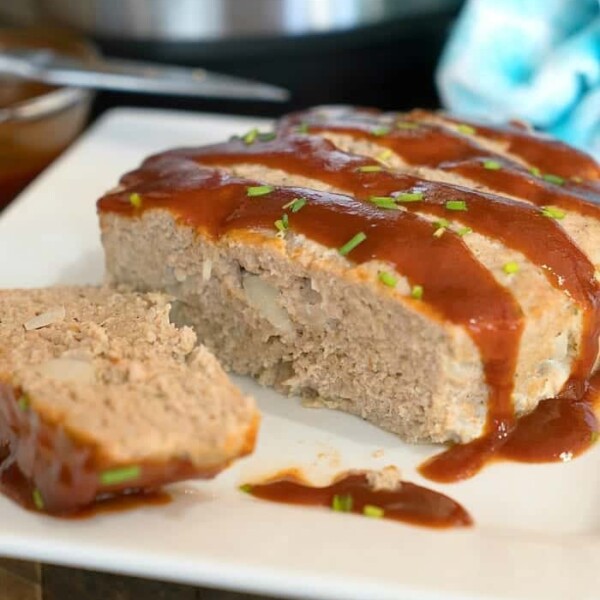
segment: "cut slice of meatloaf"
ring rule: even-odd
[[[0,290],[0,488],[25,505],[54,513],[68,512],[91,503],[100,498],[134,490],[144,490],[182,479],[212,477],[235,459],[252,451],[258,419],[254,403],[232,384],[208,350],[196,344],[196,335],[190,328],[178,328],[169,322],[170,301],[161,294],[118,293],[107,288],[81,287],[58,287],[45,289]]]
[[[377,156],[360,145],[345,146],[311,123],[311,112],[284,119],[276,139],[256,137],[253,143],[238,139],[214,146],[176,150],[150,158],[137,170],[123,177],[119,190],[100,199],[99,210],[109,281],[142,290],[161,289],[175,296],[174,318],[193,326],[201,338],[229,368],[316,403],[352,412],[410,441],[471,441],[492,426],[500,433],[511,427],[515,417],[532,411],[540,401],[568,390],[581,391],[597,360],[600,319],[594,256],[566,225],[568,214],[583,219],[591,236],[599,220],[587,197],[597,192],[588,159],[581,159],[581,175],[552,173],[566,182],[562,185],[530,172],[505,195],[451,175],[436,177],[389,162],[393,153],[387,146],[377,147]],[[369,143],[377,144],[393,130],[386,120],[368,123]],[[496,154],[480,160],[484,171],[514,169]],[[551,188],[555,202],[545,204],[534,194]],[[421,125],[395,126],[401,134]]]

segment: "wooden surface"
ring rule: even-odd
[[[30,563],[0,558],[0,600],[156,600],[267,600],[266,597],[200,588],[109,574]]]

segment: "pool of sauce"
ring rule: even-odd
[[[557,461],[580,454],[593,443],[598,427],[593,408],[597,394],[597,382],[590,377],[597,354],[600,331],[600,292],[592,264],[555,220],[542,215],[538,207],[548,204],[600,218],[600,207],[588,201],[600,197],[596,189],[600,170],[590,158],[562,144],[531,136],[518,126],[500,130],[475,130],[477,134],[503,143],[526,160],[539,155],[540,143],[548,150],[539,172],[560,160],[563,168],[551,174],[577,179],[557,185],[533,174],[519,162],[490,152],[469,135],[462,135],[449,126],[421,122],[418,112],[411,116],[414,126],[374,137],[371,129],[380,122],[376,111],[359,111],[359,117],[313,120],[311,111],[284,120],[277,140],[249,144],[239,139],[214,146],[176,150],[147,159],[140,169],[122,178],[125,191],[104,197],[98,208],[134,216],[150,208],[168,209],[181,221],[216,237],[244,229],[270,229],[286,210],[282,206],[300,196],[309,200],[302,210],[289,216],[290,228],[328,247],[339,247],[360,230],[368,237],[347,256],[354,264],[376,259],[390,262],[414,284],[422,285],[427,294],[417,306],[431,315],[464,326],[481,352],[489,392],[486,435],[470,444],[454,446],[424,466],[421,472],[435,480],[452,481],[472,476],[489,461],[499,458],[531,462]],[[515,418],[511,397],[517,353],[524,322],[516,300],[481,267],[459,236],[448,230],[440,239],[432,236],[432,224],[418,215],[416,211],[458,220],[524,254],[532,262],[540,267],[552,285],[571,295],[584,312],[580,353],[559,396],[543,401],[533,413],[520,421]],[[333,129],[359,138],[367,137],[399,154],[406,162],[450,169],[467,166],[480,174],[470,177],[493,189],[491,193],[430,181],[384,169],[366,172],[361,169],[378,164],[376,160],[342,152],[316,134]],[[246,187],[260,184],[213,169],[244,163],[261,165],[325,182],[340,193],[277,187],[259,199],[246,197]],[[407,211],[381,210],[368,201],[371,196],[385,196],[399,192],[423,192],[423,201],[403,204]],[[467,201],[470,210],[456,214],[447,210],[444,203],[458,197]],[[145,199],[142,209],[134,210],[127,199],[135,191]],[[500,171],[487,170],[482,164],[491,157],[502,164]],[[298,122],[308,124],[308,134],[296,134]],[[526,196],[533,204],[511,200],[512,196]]]
[[[243,486],[245,490],[254,497],[273,502],[298,505],[323,507],[332,509],[335,496],[352,499],[346,506],[346,512],[363,515],[365,506],[377,507],[382,512],[377,512],[377,517],[422,526],[436,528],[467,527],[473,524],[471,516],[460,504],[447,496],[430,489],[407,482],[401,482],[396,489],[374,489],[369,482],[367,475],[362,472],[350,472],[339,476],[330,485],[323,487],[311,486],[295,469],[282,473],[263,483]]]

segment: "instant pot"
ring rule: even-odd
[[[6,20],[72,28],[90,36],[105,53],[115,56],[194,66],[260,80],[289,88],[294,96],[288,105],[264,105],[255,103],[134,97],[122,94],[100,94],[100,106],[118,103],[275,115],[300,107],[322,103],[351,103],[401,109],[417,106],[434,107],[438,104],[433,82],[433,70],[450,26],[462,0],[26,0],[0,9]]]

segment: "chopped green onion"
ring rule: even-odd
[[[592,431],[590,437],[590,442],[593,444],[597,442],[600,437],[600,432],[596,430],[597,431]]]
[[[402,202],[412,202],[421,201],[423,198],[423,192],[414,192],[412,193],[402,193],[398,194],[393,198],[397,201]]]
[[[257,138],[259,134],[259,133],[258,129],[254,128],[245,134],[242,138],[245,144],[250,145],[254,143]]]
[[[394,288],[397,284],[397,278],[392,275],[391,273],[384,271],[383,271],[379,273],[378,277],[381,282],[387,286]]]
[[[139,193],[131,193],[129,197],[130,204],[135,208],[137,209],[141,208],[142,204],[142,199]]]
[[[275,221],[274,223],[275,227],[278,231],[278,236],[282,238],[285,232],[289,227],[289,220],[288,216],[285,212],[281,219]]]
[[[253,486],[250,484],[244,484],[239,487],[239,490],[245,493],[251,493]]]
[[[141,473],[141,468],[135,464],[131,466],[128,466],[105,471],[100,474],[100,481],[103,486],[111,486],[116,485],[133,480],[138,479]]]
[[[367,238],[366,234],[363,232],[359,232],[352,238],[341,247],[338,250],[341,255],[345,256],[360,244]]]
[[[309,132],[309,127],[308,123],[302,123],[296,128],[296,132],[298,133],[302,133],[304,134]]]
[[[359,168],[358,166],[357,171],[365,173],[379,172],[383,170],[383,167],[379,165],[365,165],[360,167]]]
[[[476,133],[476,129],[473,127],[469,125],[465,124],[459,124],[457,127],[457,131],[463,134],[470,135],[472,135]]]
[[[564,185],[565,181],[564,178],[561,177],[557,175],[551,174],[544,174],[542,177],[543,180],[556,185]]]
[[[363,514],[368,517],[373,518],[382,518],[385,514],[384,510],[380,507],[373,505],[368,505],[368,504],[363,507]]]
[[[374,128],[370,132],[371,134],[377,137],[382,137],[390,133],[390,128],[386,126],[382,126]]]
[[[536,167],[533,167],[529,169],[529,171],[533,176],[537,177],[541,177],[542,175],[540,169]]]
[[[433,234],[435,238],[440,238],[450,226],[450,222],[444,218],[441,218],[433,222],[436,227],[436,229]]]
[[[307,198],[301,197],[300,198],[296,198],[282,207],[285,209],[290,209],[292,213],[296,213],[304,207],[307,202]]]
[[[461,227],[457,232],[457,233],[460,237],[464,237],[464,236],[469,234],[473,232],[472,228],[465,226],[466,227]]]
[[[549,206],[542,206],[541,209],[542,215],[546,217],[555,219],[559,220],[563,219],[566,215],[564,211],[557,207],[548,205]]]
[[[253,186],[246,188],[247,196],[252,197],[256,197],[266,195],[272,192],[274,189],[272,186],[265,185],[261,186]]]
[[[376,159],[382,162],[385,162],[390,159],[393,155],[393,154],[392,150],[388,149],[384,149],[381,153],[377,155]]]
[[[483,166],[485,169],[492,170],[501,170],[503,165],[499,162],[494,160],[486,160],[483,162]]]
[[[420,285],[414,285],[411,289],[411,297],[418,300],[422,299],[424,292],[424,288]]]
[[[260,133],[258,136],[259,141],[264,142],[272,141],[272,140],[276,139],[277,135],[275,132],[267,132],[263,133]]]
[[[467,211],[467,206],[466,201],[462,200],[450,200],[445,202],[445,207],[447,210],[458,211]]]
[[[32,498],[35,508],[40,511],[44,510],[45,506],[45,505],[42,494],[41,494],[40,490],[36,488],[36,489],[33,490],[32,494]]]
[[[517,273],[520,269],[520,268],[519,264],[513,261],[512,261],[503,265],[503,271],[507,274],[513,274]]]
[[[21,411],[25,412],[29,409],[30,405],[30,400],[28,395],[26,394],[22,394],[19,398],[17,403],[19,408]]]
[[[370,201],[380,208],[389,209],[393,209],[398,210],[399,208],[395,202],[394,198],[385,196],[371,196],[369,199]]]
[[[420,128],[418,123],[416,123],[408,121],[399,121],[397,122],[396,123],[396,128],[400,129],[404,129],[408,130]]]
[[[353,497],[349,494],[337,494],[333,496],[332,503],[332,509],[337,512],[351,512],[353,507]]]

